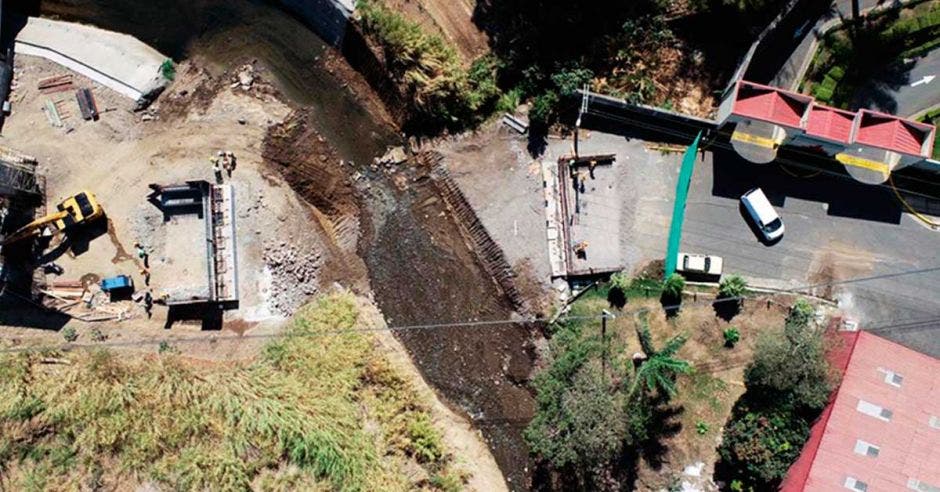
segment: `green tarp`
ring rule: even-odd
[[[681,234],[690,183],[698,151],[701,134],[701,130],[695,139],[685,152],[676,186],[675,200],[665,260],[665,279],[676,271]]]

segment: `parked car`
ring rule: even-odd
[[[754,188],[741,196],[741,201],[748,213],[754,221],[763,236],[768,242],[777,240],[784,234],[785,228],[781,219],[763,192],[760,188]]]
[[[689,274],[711,276],[719,277],[722,273],[723,261],[722,257],[696,254],[683,253],[681,251],[678,255],[677,267],[677,271],[684,274]]]

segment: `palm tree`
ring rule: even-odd
[[[681,334],[673,337],[666,342],[661,349],[657,350],[652,342],[648,321],[645,315],[641,316],[636,328],[638,339],[646,358],[636,370],[635,377],[630,393],[634,393],[637,389],[641,388],[648,393],[655,391],[660,395],[669,398],[675,396],[677,389],[675,381],[677,374],[688,374],[692,370],[689,362],[675,357],[676,353],[687,342],[687,337]]]

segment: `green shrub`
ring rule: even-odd
[[[703,435],[707,434],[710,429],[709,425],[705,422],[703,421],[700,421],[696,422],[696,433],[699,435]]]
[[[78,335],[75,329],[70,326],[66,326],[68,327],[63,328],[61,332],[62,335],[65,340],[70,343],[74,342],[78,339]]]
[[[748,412],[739,418],[733,419],[726,428],[719,453],[723,461],[732,465],[741,475],[742,481],[747,482],[759,490],[770,490],[769,485],[779,482],[799,455],[802,447],[809,435],[809,425],[805,420],[787,412],[773,412],[766,414]]]
[[[785,322],[787,326],[791,326],[803,328],[809,326],[810,322],[814,319],[815,313],[815,308],[805,299],[799,298],[791,307]]]
[[[740,275],[731,275],[724,278],[719,284],[718,295],[721,298],[741,298],[746,295],[748,286],[746,281]]]
[[[93,341],[98,342],[102,342],[107,340],[108,336],[102,332],[99,328],[95,327],[91,331],[90,335]]]
[[[171,59],[167,59],[160,65],[160,73],[165,79],[172,82],[175,78],[176,71],[174,63]]]
[[[723,331],[723,336],[725,343],[725,347],[733,348],[740,340],[740,333],[738,329],[734,327],[729,327]]]
[[[557,104],[559,100],[559,95],[555,92],[550,90],[538,96],[533,99],[531,108],[529,113],[530,121],[542,125],[547,125],[553,120]]]
[[[416,457],[419,461],[427,463],[438,461],[443,455],[443,448],[440,434],[433,426],[427,415],[422,413],[413,420],[408,427],[409,444],[408,449],[411,454]]]
[[[684,288],[686,283],[684,278],[679,273],[673,273],[663,282],[663,295],[674,301],[681,301]]]
[[[517,107],[521,104],[523,94],[521,88],[516,87],[502,94],[497,100],[495,108],[497,112],[514,112]]]

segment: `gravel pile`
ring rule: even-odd
[[[266,244],[263,251],[263,257],[266,268],[272,273],[272,283],[267,301],[271,312],[284,316],[289,316],[306,303],[309,298],[317,292],[318,274],[321,264],[320,254],[311,248],[302,248],[284,241]]]

